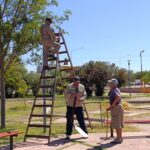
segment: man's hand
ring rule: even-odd
[[[115,107],[117,105],[113,104],[106,109],[108,111],[109,111]]]
[[[114,102],[111,106],[112,108],[116,106],[116,104]]]
[[[79,94],[77,93],[72,93],[71,96],[73,97],[77,97],[77,99]]]
[[[107,109],[106,107],[106,111],[110,111],[111,107],[110,105]]]
[[[82,96],[81,98],[81,95],[78,93],[75,93],[71,94],[71,97],[74,98],[76,97],[78,101],[83,101],[84,100]]]
[[[82,97],[83,98],[79,98],[79,101],[83,102],[84,98]]]

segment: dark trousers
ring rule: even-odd
[[[72,118],[73,112],[73,107],[67,106],[67,111],[66,116],[67,120],[66,129],[66,135],[71,135],[72,134],[73,124],[74,119]],[[74,109],[74,113],[76,116],[81,129],[86,133],[88,133],[87,130],[86,125],[85,127],[85,123],[83,109],[82,107],[77,107],[75,108]]]

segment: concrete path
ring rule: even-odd
[[[102,149],[111,150],[128,150],[132,149],[139,150],[150,150],[150,131],[149,133],[137,132],[136,133],[132,132],[130,133],[124,133],[124,141],[123,143],[118,145],[114,145],[110,143],[113,139],[103,140],[102,137],[105,137],[105,134],[100,133],[94,134],[96,133],[90,134],[88,139],[84,139],[80,137],[81,136],[77,134],[72,136],[72,140],[70,141],[66,140],[64,136],[62,136],[62,135],[57,138],[52,138],[50,145],[49,143],[48,145],[46,140],[33,140],[27,141],[29,142],[15,144],[15,146],[14,150],[104,150]],[[0,150],[8,150],[8,148],[0,148]]]

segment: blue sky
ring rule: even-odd
[[[140,50],[146,50],[143,54],[143,70],[150,70],[150,15],[150,10],[149,8],[150,4],[150,0],[88,0],[59,0],[59,7],[53,9],[56,13],[61,15],[66,8],[72,10],[72,15],[69,22],[65,22],[62,26],[69,32],[69,35],[65,35],[66,40],[70,51],[72,53],[73,65],[81,65],[91,60],[100,61],[108,61],[112,63],[116,63],[120,67],[128,68],[127,62],[129,58],[131,61],[131,69],[135,71],[140,71],[140,58],[139,56]],[[29,70],[35,70],[35,66],[31,66],[27,65]]]

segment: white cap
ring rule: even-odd
[[[108,83],[111,83],[117,86],[118,84],[118,80],[114,78],[110,79],[112,80],[108,80]]]

